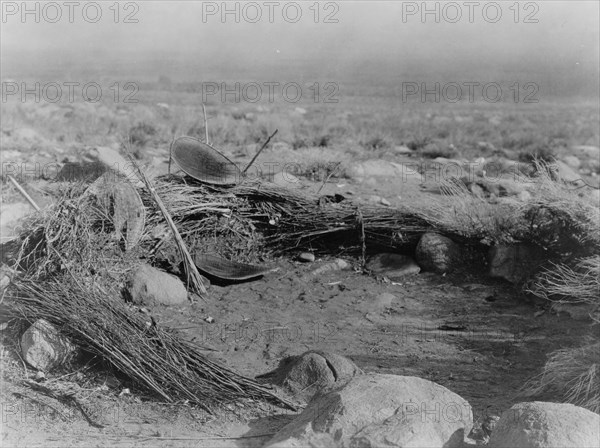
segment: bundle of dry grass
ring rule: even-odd
[[[86,285],[74,277],[65,277],[44,282],[16,281],[11,291],[10,306],[11,313],[16,317],[31,321],[42,318],[54,324],[86,351],[99,356],[120,372],[144,388],[157,394],[167,401],[187,400],[210,411],[219,406],[248,398],[270,401],[282,406],[294,408],[291,404],[277,396],[259,384],[215,363],[202,354],[199,347],[178,337],[176,333],[164,329],[147,321],[146,317],[130,308],[119,298],[101,292],[97,285]]]
[[[32,216],[24,222],[14,263],[19,269],[24,271],[21,278],[35,281],[39,281],[63,275],[69,272],[88,284],[96,283],[112,293],[118,293],[118,288],[130,269],[138,262],[142,252],[141,247],[135,247],[131,250],[124,250],[125,240],[117,236],[109,210],[92,196],[83,194],[88,186],[82,184],[61,185],[57,203]]]
[[[556,264],[551,268],[545,270],[537,276],[533,285],[529,288],[529,292],[541,298],[556,302],[600,304],[600,255],[580,259],[573,267],[565,264]]]
[[[594,412],[600,412],[600,343],[593,341],[579,348],[564,349],[553,352],[546,364],[542,373],[528,381],[523,388],[521,394],[530,397],[539,396],[545,394],[551,395],[555,400],[560,400],[584,407]]]

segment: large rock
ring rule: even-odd
[[[370,258],[366,266],[370,270],[374,273],[380,275],[390,278],[399,278],[404,276],[417,274],[420,272],[420,268],[411,257],[403,255],[391,253],[381,253]]]
[[[322,389],[341,385],[362,372],[352,361],[340,355],[328,352],[318,351],[309,351],[297,356],[291,356],[283,359],[275,370],[260,377],[269,379],[271,383],[281,386],[298,398],[308,400]]]
[[[132,274],[128,283],[128,290],[133,303],[143,305],[154,305],[158,304],[169,305],[177,305],[186,303],[187,299],[187,292],[183,282],[176,277],[148,265],[142,264]]]
[[[512,283],[517,284],[522,282],[539,270],[540,264],[546,259],[545,252],[537,246],[522,244],[507,246],[503,245],[491,247],[488,254],[489,262],[489,274],[491,277],[502,278]]]
[[[43,319],[39,319],[32,324],[24,333],[21,338],[21,351],[24,360],[33,367],[41,371],[47,372],[67,363],[76,354],[76,348],[66,336],[61,335],[57,328],[47,321]]]
[[[419,265],[425,270],[440,273],[445,273],[453,270],[461,264],[461,251],[460,247],[450,239],[444,236],[434,233],[425,233],[420,239],[416,249],[416,258]]]
[[[461,447],[472,426],[472,411],[468,402],[444,387],[430,381],[415,377],[373,374],[355,376],[344,386],[315,397],[297,418],[278,432],[267,447],[304,447],[316,440],[327,444],[318,446],[341,447],[381,447],[385,446],[446,448]]]
[[[503,413],[492,433],[488,447],[493,448],[588,448],[600,446],[600,415],[583,408],[571,404],[542,402],[527,402],[514,405],[511,409]]]

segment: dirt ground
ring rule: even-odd
[[[572,320],[568,315],[558,315],[531,300],[509,283],[487,279],[478,275],[456,277],[425,273],[393,280],[363,274],[357,269],[334,271],[311,277],[305,275],[330,260],[319,258],[313,263],[303,264],[288,257],[269,261],[274,271],[255,281],[225,285],[210,285],[208,302],[201,301],[181,307],[156,307],[150,310],[158,324],[177,329],[206,349],[208,354],[241,373],[253,377],[273,369],[283,357],[317,349],[334,352],[350,358],[364,371],[421,377],[438,383],[461,395],[472,404],[475,423],[488,414],[498,414],[520,400],[516,393],[527,379],[540,372],[548,353],[559,348],[576,346],[589,331],[588,322]],[[185,404],[172,405],[150,402],[135,391],[122,393],[126,386],[109,374],[83,386],[70,375],[56,380],[50,375],[46,381],[73,381],[73,387],[83,387],[86,395],[83,412],[73,403],[63,403],[37,392],[22,382],[27,375],[21,362],[7,346],[3,349],[2,446],[123,446],[202,446],[261,446],[280,428],[293,418],[294,412],[259,404],[214,416]],[[427,200],[429,193],[422,192],[418,184],[380,178],[362,183],[347,181],[327,186],[327,190],[345,193],[355,199],[375,194],[388,198],[393,205],[400,201]],[[376,299],[383,293],[391,293],[394,297],[389,307]],[[357,267],[357,260],[341,253],[342,257]]]

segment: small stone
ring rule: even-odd
[[[383,198],[381,198],[380,203],[385,206],[391,206],[391,204],[387,199]]]
[[[574,169],[579,169],[581,166],[581,162],[578,157],[571,155],[563,157],[563,160],[568,166]]]
[[[413,152],[411,149],[406,146],[395,146],[394,148],[394,152],[397,154],[412,154]]]
[[[313,253],[307,252],[301,252],[303,253],[299,254],[298,259],[299,261],[307,263],[311,263],[315,261],[315,256]]]
[[[557,177],[561,180],[568,183],[571,182],[575,182],[581,179],[581,175],[578,174],[575,169],[572,168],[565,163],[561,161],[557,161],[553,164],[557,172],[556,173]]]
[[[377,177],[383,176],[388,177],[394,177],[401,173],[401,170],[395,165],[398,165],[385,160],[375,159],[367,160],[356,164],[349,169],[349,174],[354,178]]]
[[[292,189],[294,188],[298,188],[302,186],[302,184],[299,178],[295,176],[291,173],[286,171],[276,173],[273,177],[273,183],[281,187]]]
[[[36,382],[40,382],[44,380],[45,380],[46,377],[44,372],[42,371],[37,371],[34,378]]]
[[[128,290],[134,304],[145,305],[153,305],[157,304],[168,305],[179,305],[187,302],[187,291],[182,281],[176,277],[146,264],[142,264],[133,272],[128,283]]]
[[[382,311],[386,309],[391,307],[394,300],[396,300],[396,296],[390,293],[383,293],[379,295],[375,299],[374,303],[375,307]]]
[[[124,388],[119,394],[118,396],[120,397],[124,395],[130,395],[131,393],[129,388]]]
[[[302,278],[303,281],[332,272],[344,270],[350,268],[350,265],[344,260],[337,258],[330,262],[326,263],[307,274],[305,274]]]
[[[269,379],[271,383],[282,387],[298,397],[308,401],[316,393],[325,388],[342,385],[353,377],[363,373],[350,359],[334,353],[314,350],[306,352],[300,355],[283,358],[276,369],[260,376],[264,379]]]
[[[440,273],[444,273],[454,270],[460,263],[460,247],[450,239],[444,236],[434,233],[426,233],[421,238],[416,249],[416,255],[417,261],[421,267],[428,271]]]
[[[24,360],[33,367],[41,371],[49,371],[68,362],[74,355],[76,351],[76,347],[64,336],[60,333],[56,327],[44,319],[39,319],[32,324],[24,333],[21,338],[21,350]]]
[[[382,253],[371,257],[366,266],[370,270],[375,274],[385,276],[389,278],[396,278],[420,273],[420,268],[411,257],[404,255],[389,253]]]
[[[524,190],[518,194],[518,199],[522,202],[527,202],[531,200],[532,196],[528,191]]]

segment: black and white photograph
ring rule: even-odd
[[[376,0],[218,1],[187,0],[1,1],[0,6],[0,446],[10,448],[116,447],[123,448],[385,448],[600,448],[600,4],[597,0],[395,1]]]

